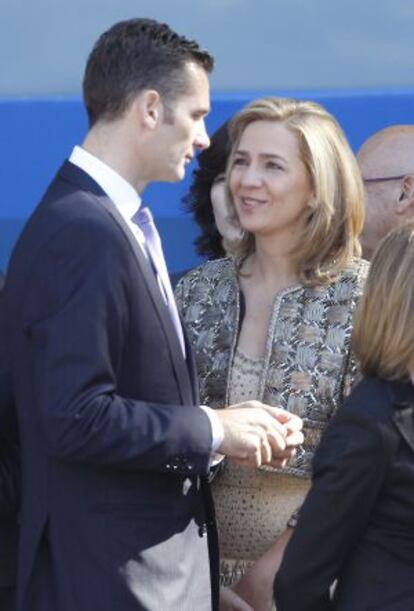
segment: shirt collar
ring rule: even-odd
[[[97,183],[113,202],[124,219],[128,221],[136,214],[141,205],[141,200],[136,190],[121,176],[116,171],[99,159],[79,146],[75,146],[70,156],[69,161],[84,171]]]

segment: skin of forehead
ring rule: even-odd
[[[364,177],[373,177],[388,176],[414,173],[414,125],[396,125],[379,131],[369,138],[362,146],[357,155]]]
[[[286,143],[281,144],[276,137],[276,140],[272,134],[272,128],[285,132],[285,137],[290,140],[291,146],[290,152],[292,157],[302,161],[302,157],[299,145],[297,134],[281,121],[258,119],[248,124],[243,131],[240,140],[239,145],[235,152],[242,154],[248,154],[243,145],[242,139],[246,132],[258,127],[264,131],[269,143],[269,150],[258,151],[258,156],[262,158],[277,158],[286,162],[289,160],[284,153]],[[277,150],[272,150],[272,145],[276,147]],[[250,135],[252,141],[256,144],[251,136]]]

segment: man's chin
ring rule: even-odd
[[[180,181],[184,179],[186,171],[186,167],[182,167],[173,170],[162,180],[165,182],[170,182],[172,183]]]

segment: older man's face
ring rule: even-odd
[[[380,130],[367,139],[358,153],[357,157],[365,187],[366,199],[366,219],[361,240],[364,258],[370,259],[379,242],[388,232],[413,215],[414,207],[413,190],[412,186],[414,166],[414,125],[395,125]]]
[[[366,200],[366,217],[363,232],[361,236],[361,241],[363,252],[363,257],[370,260],[375,249],[380,241],[389,231],[395,227],[398,222],[396,215],[396,205],[401,189],[400,180],[371,183],[364,183]],[[363,168],[363,164],[360,164],[363,178],[369,176]]]

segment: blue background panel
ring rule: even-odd
[[[5,269],[13,246],[25,222],[62,162],[70,153],[73,146],[82,141],[87,129],[86,115],[80,99],[72,97],[0,100],[0,178],[2,187],[0,203],[0,269]],[[289,92],[280,90],[271,92],[255,91],[240,93],[215,93],[212,97],[212,111],[207,120],[208,130],[210,134],[249,101],[264,95],[286,95],[319,101],[336,117],[342,126],[355,152],[369,135],[382,128],[394,124],[412,123],[414,119],[414,89],[370,90],[301,91]],[[144,194],[143,199],[151,205],[162,236],[168,264],[171,271],[180,271],[195,265],[200,262],[193,249],[193,241],[197,233],[197,228],[182,208],[182,198],[188,190],[194,166],[189,166],[185,180],[180,183],[151,185]]]

